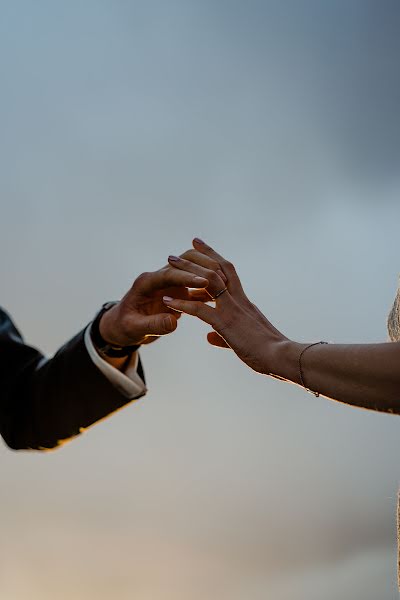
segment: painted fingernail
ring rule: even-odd
[[[208,284],[208,280],[204,278],[199,276],[195,276],[193,279],[193,282],[203,284]]]
[[[164,303],[169,303],[173,301],[173,298],[168,296],[164,296],[163,299]]]
[[[178,256],[172,255],[171,254],[168,258],[169,260],[173,262],[177,262],[181,260]]]
[[[205,242],[199,238],[195,237],[197,238],[194,238],[194,242],[196,242],[196,243],[205,245]]]
[[[227,282],[227,278],[223,272],[222,270],[218,269],[217,272],[220,277],[221,277],[224,282]]]

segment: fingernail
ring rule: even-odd
[[[208,282],[208,280],[204,278],[199,276],[195,276],[193,279],[193,282],[203,284],[207,284]]]
[[[173,298],[168,296],[164,296],[163,299],[163,300],[165,303],[169,303],[173,301]]]
[[[194,242],[198,243],[199,244],[203,244],[204,246],[205,242],[199,238],[195,237],[197,238],[194,238]]]
[[[178,256],[172,255],[171,254],[168,258],[170,261],[177,262],[181,260]]]
[[[227,282],[227,278],[223,272],[222,270],[217,270],[218,275],[220,276],[225,283]]]

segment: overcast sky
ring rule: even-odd
[[[0,93],[2,233],[0,239],[1,304],[12,313],[28,341],[50,354],[87,323],[105,300],[119,298],[139,273],[161,267],[169,254],[186,250],[194,236],[202,237],[235,262],[249,296],[287,336],[300,341],[370,342],[387,340],[386,317],[394,297],[399,276],[400,168],[400,4],[395,0],[191,1],[43,1],[0,1]],[[254,374],[228,352],[207,346],[205,325],[183,318],[177,332],[142,351],[150,393],[57,452],[41,455],[1,450],[2,484],[0,562],[0,596],[6,600],[132,600],[266,600],[337,600],[391,600],[396,595],[395,508],[400,472],[400,422],[398,418],[349,408]]]

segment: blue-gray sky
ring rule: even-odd
[[[250,296],[278,327],[295,340],[387,341],[385,319],[395,294],[400,266],[398,243],[400,172],[399,4],[394,1],[279,1],[58,2],[0,1],[0,117],[2,136],[0,147],[2,215],[1,256],[2,305],[11,312],[28,340],[49,354],[88,322],[102,301],[121,297],[137,274],[163,265],[168,254],[183,251],[198,234],[235,262]],[[399,418],[350,409],[251,373],[231,354],[206,346],[206,327],[184,317],[176,334],[143,350],[150,394],[57,452],[42,456],[2,451],[2,541],[0,545],[0,595],[8,600],[90,599],[195,600],[216,596],[222,600],[337,600],[389,600],[395,596],[395,499],[399,480],[400,426]]]

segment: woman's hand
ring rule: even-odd
[[[173,332],[177,327],[177,321],[181,315],[174,310],[168,309],[163,301],[164,296],[173,296],[179,300],[189,301],[193,298],[198,302],[210,300],[204,288],[208,286],[208,280],[194,272],[183,269],[178,270],[168,264],[158,271],[143,273],[137,277],[132,286],[122,300],[103,315],[100,324],[100,330],[102,337],[110,343],[122,346],[137,344],[149,344],[159,337]],[[192,249],[181,256],[187,258],[186,263],[193,264],[189,261],[197,261],[209,273],[220,270],[220,265],[215,261]],[[223,279],[224,274],[220,271],[220,275]]]
[[[190,299],[178,299],[164,296],[163,301],[171,309],[196,316],[213,327],[214,331],[208,334],[208,340],[212,345],[231,348],[247,365],[256,371],[285,381],[304,386],[323,396],[351,405],[378,411],[400,414],[400,342],[371,344],[305,344],[291,341],[278,331],[247,297],[244,292],[234,266],[199,239],[193,241],[195,251],[191,250],[180,257],[169,257],[169,264],[176,269],[202,277],[208,281],[207,289],[193,291]],[[215,308],[204,303],[206,291],[215,301]],[[300,360],[302,355],[302,370],[300,375]]]
[[[231,348],[251,369],[264,374],[272,374],[276,371],[274,366],[288,339],[274,327],[245,294],[234,266],[202,241],[197,238],[193,241],[194,251],[189,251],[180,257],[169,256],[169,264],[175,268],[207,279],[209,283],[206,289],[210,300],[215,301],[215,308],[204,303],[204,291],[192,293],[191,299],[187,300],[164,296],[163,300],[166,306],[180,312],[195,316],[212,326],[214,330],[208,334],[208,342],[216,347]]]

